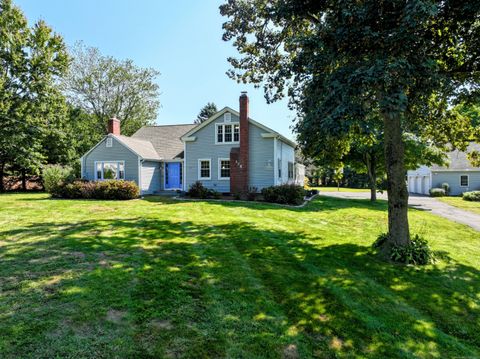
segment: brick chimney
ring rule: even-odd
[[[249,99],[247,95],[247,92],[243,91],[239,99],[240,115],[240,148],[232,148],[230,155],[231,170],[230,179],[230,191],[233,193],[247,191],[249,186],[249,170],[248,166],[249,160]]]
[[[111,134],[116,135],[120,135],[120,120],[114,117],[113,117],[109,119],[108,124],[108,133]]]

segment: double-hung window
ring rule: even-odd
[[[294,166],[293,162],[288,162],[288,179],[291,180],[294,178]]]
[[[124,161],[99,161],[95,163],[96,169],[96,180],[122,179],[125,179],[125,168]]]
[[[199,159],[198,162],[198,178],[201,179],[211,179],[211,160],[209,159]]]
[[[219,168],[218,178],[221,179],[230,179],[230,159],[226,158],[221,158],[217,161],[219,162],[218,168]]]
[[[240,138],[240,128],[238,123],[231,123],[229,124],[216,124],[216,143],[220,144],[227,143],[238,143]]]
[[[463,187],[468,187],[469,185],[469,176],[467,175],[461,175],[460,178],[460,186]]]

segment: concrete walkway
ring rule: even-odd
[[[475,213],[463,210],[440,201],[431,197],[413,194],[410,194],[409,199],[409,205],[414,208],[422,210],[429,211],[433,214],[440,216],[455,222],[467,225],[480,232],[480,215]],[[325,196],[329,196],[338,198],[353,199],[370,199],[370,192],[324,192],[320,191],[320,195]],[[385,191],[383,194],[377,193],[377,198],[387,200],[387,195]]]

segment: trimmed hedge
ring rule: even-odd
[[[462,196],[463,200],[470,201],[480,201],[480,191],[472,191],[470,192],[464,192]]]
[[[440,188],[431,188],[429,192],[431,197],[442,197],[446,195],[445,190],[446,189]]]
[[[135,182],[122,180],[110,180],[93,182],[82,180],[76,180],[69,183],[62,182],[59,186],[56,187],[55,192],[50,192],[53,197],[72,199],[93,199],[116,200],[126,200],[138,198],[140,194],[139,188]]]
[[[303,187],[298,185],[290,184],[286,184],[282,185],[274,186],[267,187],[262,189],[261,193],[263,197],[264,201],[274,203],[295,205],[299,205],[303,203],[305,195],[305,191]]]

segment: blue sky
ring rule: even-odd
[[[224,75],[229,67],[226,58],[237,53],[232,44],[221,41],[222,31],[221,25],[225,20],[219,13],[220,0],[179,0],[175,1],[153,0],[13,0],[23,11],[31,24],[38,19],[43,19],[57,32],[61,34],[68,45],[72,45],[77,41],[83,41],[86,45],[97,47],[105,54],[120,58],[132,58],[138,66],[153,67],[161,72],[158,82],[161,92],[160,100],[162,105],[157,118],[157,124],[188,123],[193,121],[202,106],[211,101],[215,102],[220,109],[226,105],[238,110],[238,98],[242,90],[247,90],[250,98],[250,116],[290,138],[294,138],[291,128],[294,113],[288,110],[287,100],[268,105],[263,96],[263,89],[255,89],[250,85],[238,84]]]

